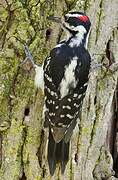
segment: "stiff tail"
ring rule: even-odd
[[[58,143],[55,142],[52,135],[51,131],[49,131],[49,135],[48,148],[48,161],[50,173],[53,176],[54,173],[56,168],[56,163],[58,163],[59,162],[61,166],[61,170],[62,174],[64,173],[66,165],[68,161],[69,157],[69,146],[70,142],[65,143],[63,139]]]

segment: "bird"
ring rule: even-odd
[[[82,107],[83,100],[85,96],[87,88],[89,76],[89,72],[91,63],[91,58],[87,48],[89,33],[90,35],[91,23],[89,17],[85,13],[81,12],[69,12],[63,16],[65,17],[55,17],[51,16],[47,18],[53,22],[58,23],[65,33],[66,35],[65,39],[60,41],[50,52],[49,56],[45,60],[41,68],[37,68],[36,80],[35,84],[43,90],[45,98],[44,103],[44,108],[43,112],[44,116],[44,128],[48,128],[49,130],[47,157],[48,161],[50,174],[53,176],[56,168],[56,164],[59,163],[60,165],[61,173],[64,174],[67,163],[69,159],[69,148],[71,137],[76,126],[78,126],[78,119],[80,115]]]

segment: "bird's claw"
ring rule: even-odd
[[[35,68],[35,64],[33,58],[27,45],[25,43],[24,48],[24,49],[26,57],[21,63],[20,66],[24,67],[22,68],[24,69],[28,71],[29,71],[33,68]]]

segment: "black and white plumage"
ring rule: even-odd
[[[67,39],[62,41],[53,48],[50,53],[50,56],[44,61],[43,70],[40,67],[40,73],[36,75],[36,83],[40,88],[42,84],[41,79],[43,73],[44,83],[45,105],[44,111],[45,117],[44,127],[49,127],[48,157],[49,167],[51,175],[53,175],[56,167],[56,163],[60,161],[62,173],[64,172],[66,164],[68,160],[69,156],[69,145],[71,136],[76,125],[81,109],[84,96],[85,98],[85,94],[87,87],[88,77],[90,66],[90,56],[87,50],[87,46],[88,36],[90,29],[91,24],[89,18],[83,13],[75,12],[71,12],[66,14],[63,21],[59,18],[49,17],[54,21],[59,23],[66,32],[68,36]],[[38,81],[39,75],[40,77]]]

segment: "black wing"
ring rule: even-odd
[[[76,121],[79,115],[83,100],[87,87],[88,76],[90,67],[90,56],[87,50],[83,48],[70,48],[67,44],[63,43],[60,47],[55,48],[51,51],[50,56],[51,57],[47,58],[44,64],[44,81],[45,103],[46,107],[45,114],[45,124],[47,124],[51,129],[52,134],[55,141],[60,142],[65,136],[65,141],[68,141],[76,124]],[[60,91],[60,85],[63,80],[64,80],[65,76],[65,69],[68,68],[71,63],[76,56],[76,58],[77,64],[74,70],[74,81],[76,81],[76,86],[73,86],[73,82],[72,84],[69,80],[68,85],[69,90],[67,94],[62,98]]]

